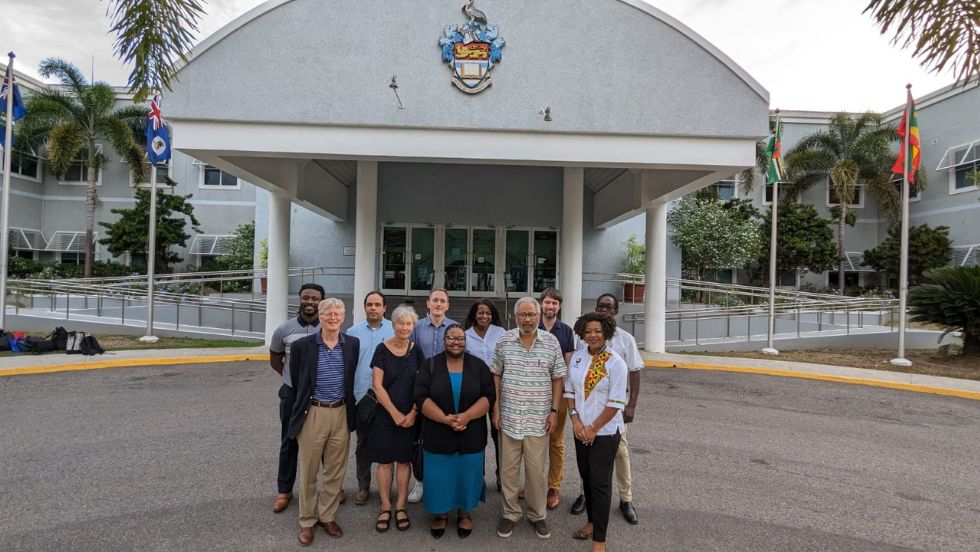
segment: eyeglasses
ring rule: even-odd
[[[613,310],[615,309],[615,305],[611,303],[600,303],[596,305],[596,310]]]
[[[535,312],[531,313],[517,313],[516,316],[518,318],[528,319],[532,319],[538,316],[539,316],[539,314]]]
[[[465,336],[446,336],[445,339],[446,342],[456,343],[460,343],[465,342]]]

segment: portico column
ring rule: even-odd
[[[270,192],[269,210],[268,255],[266,309],[265,340],[268,346],[275,329],[288,318],[289,268],[290,235],[291,217],[291,201],[288,196]]]
[[[354,293],[352,309],[353,319],[356,322],[365,319],[365,312],[359,307],[366,294],[375,289],[376,265],[378,256],[377,229],[378,171],[378,162],[358,161],[357,167],[355,231]]]
[[[561,318],[566,324],[573,325],[582,312],[583,252],[583,221],[584,169],[579,167],[565,167],[563,178],[563,214],[560,253],[560,277],[559,288],[563,296]]]
[[[646,210],[645,297],[645,332],[644,349],[649,352],[660,353],[665,352],[666,321],[667,251],[667,202],[656,202]]]

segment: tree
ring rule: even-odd
[[[894,157],[890,145],[896,138],[895,129],[882,124],[880,114],[867,113],[854,117],[846,113],[839,113],[832,118],[826,130],[813,133],[802,138],[786,156],[786,164],[789,177],[788,195],[794,197],[823,180],[829,174],[831,191],[839,200],[838,232],[839,282],[844,282],[845,258],[844,240],[849,211],[848,203],[854,196],[859,185],[874,196],[882,210],[892,219],[896,218],[901,197],[890,180],[890,170]]]
[[[182,258],[168,249],[172,246],[183,247],[191,236],[185,230],[188,220],[194,231],[199,231],[199,222],[194,215],[193,205],[188,202],[192,195],[183,196],[175,194],[157,194],[156,265],[160,272],[166,272],[170,265],[181,262]],[[98,241],[106,246],[113,255],[119,256],[125,253],[146,255],[148,250],[148,237],[150,198],[150,189],[136,189],[136,204],[131,208],[112,209],[111,212],[121,217],[114,223],[99,222],[106,230],[107,237]]]
[[[681,200],[668,215],[667,220],[675,228],[671,239],[682,251],[682,267],[685,273],[694,279],[701,280],[709,270],[727,268],[739,268],[757,256],[761,241],[758,221],[745,218],[737,209],[728,209],[721,202],[695,197],[688,197]]]
[[[965,84],[974,76],[980,75],[980,49],[976,48],[980,41],[980,4],[975,0],[870,0],[863,13],[870,12],[884,35],[894,26],[893,44],[899,44],[903,49],[914,45],[913,57],[918,57],[922,66],[933,72],[941,72],[948,64],[952,67],[957,79]]]
[[[162,87],[170,90],[172,81],[176,80],[177,64],[187,61],[187,54],[191,49],[200,18],[204,15],[203,0],[110,0],[111,27],[110,32],[116,35],[115,54],[122,61],[133,65],[128,84],[136,102],[144,102],[149,95]]]
[[[835,244],[830,220],[821,218],[813,206],[790,200],[784,200],[779,203],[778,210],[776,266],[778,270],[821,272],[833,268],[837,262],[837,248]],[[764,215],[761,231],[762,246],[758,260],[759,266],[768,267],[770,262],[770,252],[772,213],[771,209]],[[764,277],[768,281],[768,271]]]
[[[952,241],[949,237],[949,228],[944,226],[932,228],[925,224],[909,228],[908,268],[909,286],[919,285],[925,271],[947,265],[951,260],[951,251]],[[876,247],[864,252],[864,264],[895,278],[899,277],[901,232],[900,226],[892,225],[888,231],[889,237]]]
[[[925,272],[925,277],[935,283],[921,285],[909,290],[908,302],[912,321],[935,323],[946,326],[949,331],[961,331],[963,338],[963,355],[980,355],[980,266],[972,267],[945,267],[933,269]]]
[[[106,158],[97,148],[96,140],[102,137],[107,138],[113,150],[129,165],[134,181],[139,182],[145,179],[145,155],[136,138],[142,134],[146,116],[144,108],[137,106],[115,108],[116,98],[113,89],[105,83],[88,83],[79,68],[64,60],[49,57],[41,62],[39,72],[44,77],[57,77],[67,91],[44,89],[35,92],[28,101],[28,112],[21,123],[20,136],[33,151],[47,150],[49,168],[55,176],[63,177],[73,165],[82,161],[87,168],[86,212],[85,217],[86,247],[84,275],[91,278],[93,257],[93,239],[95,222],[97,173]]]

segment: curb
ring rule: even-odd
[[[975,392],[938,387],[856,377],[842,376],[789,370],[691,363],[684,362],[648,361],[644,364],[649,367],[742,373],[832,382],[885,388],[954,397],[972,400],[980,400],[980,392]]]
[[[268,353],[251,354],[177,357],[142,358],[105,360],[77,363],[71,363],[0,370],[0,377],[53,373],[75,371],[83,371],[112,368],[171,365],[233,362],[270,359]]]

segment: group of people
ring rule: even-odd
[[[376,531],[407,530],[412,526],[406,507],[412,495],[421,493],[432,537],[441,538],[454,517],[457,535],[465,539],[473,530],[472,512],[485,498],[485,454],[488,432],[494,443],[497,488],[502,494],[503,511],[496,533],[503,538],[509,537],[524,514],[518,500],[527,500],[527,517],[537,537],[550,538],[546,511],[558,508],[564,473],[564,427],[571,425],[582,488],[571,509],[573,514],[587,513],[587,521],[572,537],[592,541],[592,550],[604,550],[612,496],[612,479],[615,467],[622,515],[631,525],[639,523],[632,502],[626,424],[632,421],[639,393],[641,358],[633,337],[615,323],[619,300],[609,293],[598,298],[595,311],[582,315],[571,328],[559,320],[562,298],[557,288],[544,289],[539,298],[523,297],[514,304],[515,329],[505,330],[494,303],[484,298],[472,304],[463,326],[447,317],[449,298],[445,289],[433,289],[426,302],[427,315],[421,320],[410,305],[397,306],[388,320],[385,295],[374,290],[364,298],[364,320],[341,332],[346,315],[343,301],[326,297],[322,286],[304,283],[300,291],[300,313],[277,328],[270,345],[270,365],[283,377],[279,392],[282,429],[275,513],[286,511],[297,486],[301,545],[311,544],[318,526],[333,538],[344,535],[335,514],[346,498],[343,488],[352,431],[356,432],[355,455],[358,488],[353,501],[360,506],[369,502],[372,465],[377,465],[375,474],[381,506],[374,525]],[[412,493],[413,467],[418,481]]]

